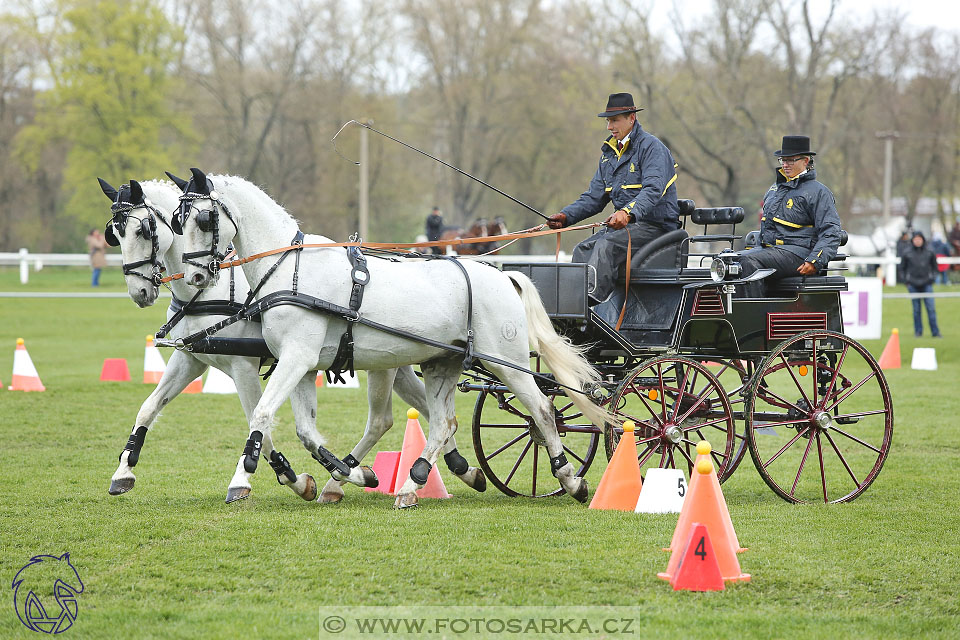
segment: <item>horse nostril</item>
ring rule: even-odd
[[[147,291],[145,288],[141,288],[140,290],[140,294],[142,298],[146,299],[147,297]]]

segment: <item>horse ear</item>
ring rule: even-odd
[[[207,177],[199,168],[191,168],[191,171],[193,178],[194,187],[197,193],[208,195],[209,193]]]
[[[188,184],[188,180],[183,180],[185,179],[180,178],[169,172],[164,172],[176,185],[179,188],[183,191],[185,191]]]
[[[110,200],[112,202],[116,201],[117,194],[117,190],[103,179],[98,177],[98,181],[103,192]]]
[[[131,204],[142,204],[144,199],[142,188],[138,181],[134,180],[130,180],[130,200],[129,200]]]

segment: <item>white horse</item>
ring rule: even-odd
[[[155,304],[159,289],[153,277],[162,263],[173,272],[181,271],[182,237],[173,233],[169,225],[169,213],[177,209],[180,191],[174,184],[160,181],[131,182],[116,189],[100,179],[101,188],[114,205],[115,213],[106,230],[109,238],[119,244],[123,255],[128,293],[141,308]],[[234,380],[243,409],[248,420],[262,393],[259,377],[260,358],[196,353],[178,350],[174,352],[158,385],[141,406],[127,446],[121,454],[119,467],[112,478],[109,493],[119,495],[132,489],[136,479],[131,468],[137,463],[144,438],[164,406],[210,366],[220,369]],[[382,371],[368,377],[370,404],[367,432],[380,435],[392,426],[391,389],[396,390],[405,401],[427,413],[424,388],[410,366],[398,370]],[[268,429],[260,443],[279,480],[307,501],[317,498],[317,485],[310,474],[295,475],[280,452],[275,449]],[[301,381],[290,399],[298,431],[312,431],[315,435],[316,390],[313,379]],[[240,270],[234,270],[232,285],[228,277],[200,294],[195,303],[244,301],[250,289]],[[170,329],[170,338],[184,337],[224,319],[225,315],[209,312],[185,315]],[[251,462],[245,453],[240,459],[227,491],[227,503],[244,498],[251,493]],[[245,320],[225,328],[219,335],[232,338],[263,339],[259,323]],[[343,498],[341,483],[331,480],[321,493],[320,502],[336,502]],[[181,301],[190,301],[197,290],[175,279],[170,285],[174,296]],[[168,322],[175,312],[172,307],[167,314]]]
[[[579,391],[599,380],[597,372],[569,342],[556,334],[533,284],[527,277],[474,262],[454,263],[447,259],[392,261],[372,258],[368,263],[369,276],[360,310],[361,320],[372,321],[424,338],[429,342],[391,334],[358,321],[354,323],[355,368],[376,370],[421,363],[431,420],[426,446],[398,491],[395,508],[416,506],[416,490],[423,486],[441,451],[455,451],[452,437],[457,427],[454,397],[465,354],[438,345],[443,344],[474,351],[484,366],[506,384],[528,409],[546,443],[554,473],[565,490],[581,502],[587,500],[588,486],[565,458],[556,428],[554,408],[528,371],[530,347],[537,351],[586,417],[599,427],[614,419]],[[241,177],[214,176],[211,181],[198,169],[192,169],[192,178],[182,197],[176,227],[182,228],[185,249],[195,256],[220,256],[231,240],[240,256],[248,256],[289,245],[300,234],[296,221],[264,192]],[[312,369],[330,367],[347,324],[346,318],[290,305],[279,305],[263,311],[263,337],[280,360],[249,423],[251,432],[267,428],[282,401],[295,389],[298,380]],[[348,258],[343,248],[303,249],[296,260],[292,254],[267,277],[277,258],[253,260],[242,265],[248,281],[260,287],[258,297],[289,290],[298,281],[299,293],[346,308],[354,281]],[[186,282],[202,289],[216,282],[217,270],[193,259],[184,268]],[[331,242],[322,236],[305,236],[305,244]],[[313,452],[313,443],[303,442]]]

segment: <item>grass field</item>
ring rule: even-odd
[[[893,447],[881,475],[862,497],[847,505],[789,505],[770,492],[747,459],[723,488],[741,544],[750,548],[739,560],[753,580],[717,593],[674,592],[655,576],[669,560],[661,548],[669,543],[677,518],[589,510],[567,497],[524,500],[507,498],[491,487],[484,495],[472,492],[441,469],[453,500],[422,502],[418,511],[394,512],[391,497],[347,487],[345,500],[334,507],[304,502],[276,483],[270,467],[261,463],[250,499],[227,506],[222,500],[248,429],[235,396],[186,395],[172,403],[147,438],[132,493],[113,498],[105,492],[137,410],[150,388],[140,383],[144,337],[162,323],[163,308],[140,310],[127,299],[0,299],[0,379],[9,384],[15,338],[22,337],[47,389],[45,393],[0,392],[0,437],[5,450],[0,471],[0,577],[7,586],[32,555],[68,553],[85,585],[70,638],[317,638],[320,606],[445,605],[451,614],[476,605],[626,606],[637,621],[629,635],[572,634],[568,637],[827,638],[959,637],[960,516],[955,503],[960,492],[960,402],[956,397],[960,368],[960,300],[937,301],[943,340],[912,338],[909,301],[889,299],[884,306],[884,336],[899,326],[905,361],[915,346],[936,346],[939,371],[888,371],[896,415]],[[360,436],[366,413],[365,390],[321,390],[318,426],[334,452],[345,454]],[[308,470],[322,483],[327,476],[296,440],[290,407],[283,407],[274,439],[298,472]],[[30,290],[88,290],[87,270],[47,269],[31,276]],[[102,383],[97,380],[104,357],[126,357],[135,382]],[[10,590],[0,611],[1,638],[35,637],[17,619]],[[475,461],[468,432],[474,396],[459,394],[460,450]],[[396,425],[379,448],[399,450],[406,406],[394,405]],[[0,269],[0,291],[20,290],[16,269]],[[118,269],[104,273],[104,290],[124,291]],[[588,476],[593,490],[605,465],[600,453]],[[865,343],[876,357],[885,342]]]

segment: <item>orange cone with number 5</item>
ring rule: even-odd
[[[691,483],[678,524],[682,539],[688,541],[695,524],[701,524],[707,528],[723,580],[731,581],[749,581],[750,575],[741,572],[737,554],[736,542],[731,536],[732,526],[728,529],[724,522],[724,515],[729,519],[729,514],[712,463],[707,457],[697,461],[694,473],[701,476]],[[674,548],[666,572],[658,574],[661,579],[673,581],[687,548],[685,544],[682,548]]]
[[[633,511],[636,505],[642,489],[641,471],[638,464],[636,440],[634,435],[635,425],[632,421],[625,421],[623,425],[623,434],[600,481],[589,507],[591,509],[604,509],[626,511]]]

